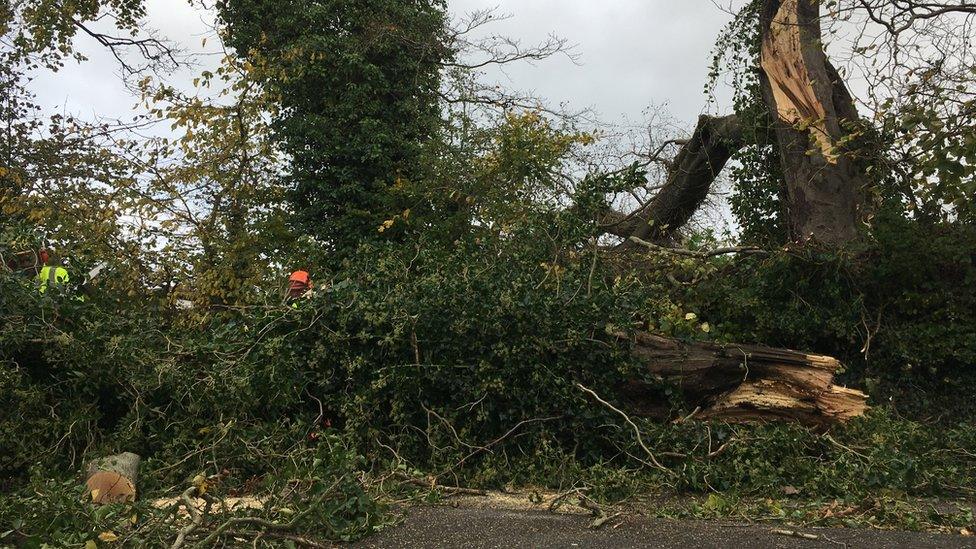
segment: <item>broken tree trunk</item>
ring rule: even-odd
[[[763,346],[698,342],[686,342],[649,333],[637,333],[636,335],[616,334],[620,338],[629,339],[634,346],[632,350],[653,376],[675,383],[681,388],[689,401],[701,409],[694,417],[736,422],[757,421],[793,421],[813,426],[828,426],[862,415],[867,409],[867,394],[835,385],[832,379],[842,364],[831,357]],[[653,414],[653,404],[647,402],[648,387],[640,383],[630,383],[623,391],[635,412]]]
[[[773,121],[786,187],[785,201],[791,236],[798,241],[814,240],[831,245],[842,245],[856,239],[857,200],[865,181],[845,151],[845,139],[850,132],[844,125],[857,122],[858,118],[853,100],[837,71],[831,66],[823,49],[819,0],[765,0],[762,14],[761,81],[764,98]]]
[[[823,48],[819,0],[764,0],[760,17],[762,35],[760,80],[765,104],[770,114],[784,179],[781,195],[784,215],[794,241],[814,240],[831,246],[844,245],[858,238],[857,220],[860,197],[867,182],[864,174],[852,159],[850,139],[860,122],[854,101],[840,74],[831,64]],[[713,182],[734,153],[750,143],[746,143],[738,117],[732,115],[724,117],[701,116],[694,132],[670,165],[665,183],[657,195],[630,214],[609,210],[599,221],[603,231],[627,240],[634,236],[646,241],[665,242],[688,221],[704,200]]]

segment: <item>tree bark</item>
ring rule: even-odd
[[[670,167],[665,185],[648,203],[629,216],[618,212],[608,212],[601,223],[605,231],[625,239],[625,245],[631,245],[626,239],[635,236],[641,239],[659,242],[668,240],[676,231],[686,224],[705,199],[713,182],[734,153],[744,145],[741,129],[736,116],[714,117],[702,115],[699,119],[693,135],[681,149]]]
[[[676,384],[690,404],[701,408],[696,418],[737,422],[760,421],[791,421],[813,426],[824,427],[862,415],[867,409],[867,394],[835,385],[832,378],[842,364],[832,357],[753,345],[686,342],[649,333],[639,333],[633,336],[615,334],[632,342],[634,354],[654,377]],[[634,413],[646,415],[660,415],[660,409],[649,385],[631,381],[621,391]]]
[[[141,461],[141,457],[133,453],[126,452],[91,461],[86,468],[87,479],[86,481],[87,491],[93,503],[100,504],[134,501],[136,497],[136,483],[138,479],[138,471]]]
[[[785,183],[783,194],[784,212],[794,241],[814,240],[834,247],[856,240],[859,197],[866,181],[845,150],[850,125],[860,120],[854,101],[838,71],[830,63],[823,49],[818,0],[765,0],[761,16],[762,41],[760,78],[765,102],[770,112]],[[631,215],[610,211],[600,220],[605,232],[627,239],[634,236],[646,241],[665,242],[688,221],[704,200],[713,182],[733,154],[746,144],[737,117],[732,115],[724,117],[701,116],[692,136],[676,157],[663,188],[655,197]]]
[[[765,0],[761,18],[762,37],[761,78],[764,98],[772,117],[786,185],[786,212],[792,239],[799,241],[815,240],[830,245],[843,245],[856,239],[858,196],[865,182],[843,149],[847,133],[843,120],[857,121],[857,113],[853,100],[836,70],[830,64],[823,49],[818,0]]]

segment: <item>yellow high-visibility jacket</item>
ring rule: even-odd
[[[41,270],[37,277],[39,285],[37,290],[42,294],[46,292],[48,285],[59,286],[67,283],[69,279],[68,271],[62,267],[58,266],[53,267],[45,265]]]

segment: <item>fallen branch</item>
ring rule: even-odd
[[[811,540],[819,540],[820,536],[813,534],[804,533],[792,530],[775,529],[770,531],[772,534]]]
[[[764,255],[769,253],[768,251],[758,247],[750,246],[735,246],[718,248],[713,250],[698,251],[680,248],[675,248],[663,246],[644,240],[636,236],[632,236],[628,239],[634,243],[651,250],[666,253],[704,259],[717,256],[731,254],[759,254]]]
[[[645,452],[649,458],[654,467],[666,472],[670,472],[670,470],[659,463],[654,454],[643,441],[639,428],[630,418],[627,414],[622,411],[603,399],[594,391],[577,382],[577,387],[594,397],[601,404],[620,415],[630,425],[634,432],[638,443]]]
[[[623,513],[617,512],[610,515],[606,515],[604,514],[594,519],[588,527],[588,528],[593,530],[598,529],[602,527],[609,522],[618,517]]]
[[[636,359],[641,362],[653,379],[660,379],[678,386],[688,404],[701,407],[692,417],[698,420],[715,420],[731,422],[772,421],[793,421],[820,428],[824,428],[863,415],[867,408],[867,395],[859,391],[836,385],[833,376],[841,367],[841,363],[833,357],[757,345],[681,340],[647,332],[628,333],[611,327],[609,334],[630,342]],[[630,381],[621,386],[618,391],[625,409],[636,416],[662,417],[654,386],[644,381]]]
[[[555,496],[550,503],[548,509],[549,512],[556,512],[563,502],[568,496],[576,494],[581,501],[586,496],[582,493],[589,488],[574,488],[571,489]]]
[[[871,459],[863,454],[858,452],[847,446],[842,444],[834,439],[828,432],[824,437],[827,441],[840,448],[844,450],[861,458],[867,462]]]
[[[523,426],[530,423],[550,421],[562,418],[564,416],[553,416],[544,418],[534,418],[526,420],[522,420],[501,436],[481,447],[476,447],[473,451],[462,458],[452,467],[446,471],[439,473],[435,478],[442,476],[460,466],[470,458],[484,451],[490,451],[491,448],[507,438]]]
[[[729,447],[737,441],[737,439],[733,437],[728,440],[724,443],[719,446],[716,450],[709,452],[707,457],[711,459],[716,457],[720,455]]]
[[[486,496],[487,492],[483,490],[463,487],[440,484],[433,479],[426,480],[406,475],[407,474],[399,473],[396,475],[401,478],[404,483],[411,484],[416,486],[433,490],[442,490],[450,492],[450,495],[463,495]]]
[[[284,532],[274,532],[262,531],[260,536],[280,539],[294,542],[297,546],[310,547],[314,549],[334,549],[336,544],[327,544],[320,542],[301,536]],[[240,532],[228,530],[223,533],[227,536],[245,539],[252,534],[244,532]]]
[[[197,486],[191,486],[183,492],[175,506],[179,507],[179,501],[182,501],[191,517],[191,523],[181,529],[170,549],[178,549],[182,547],[187,537],[201,526],[205,515],[209,507],[209,502],[205,507],[203,512],[197,509],[190,497],[197,490]]]

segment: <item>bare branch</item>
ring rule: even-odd
[[[127,62],[125,56],[125,50],[134,49],[145,59],[151,62],[151,66],[156,66],[161,63],[173,66],[179,65],[173,49],[164,42],[154,37],[136,38],[114,36],[95,31],[81,21],[74,19],[72,24],[87,35],[94,39],[101,45],[107,48],[118,62],[124,73],[129,75],[141,72],[147,67],[136,67]]]

